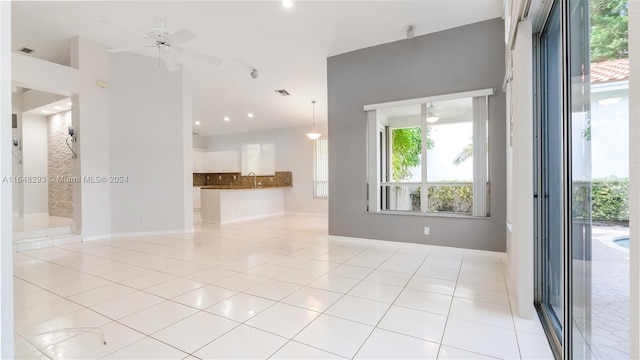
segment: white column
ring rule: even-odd
[[[512,92],[513,112],[512,181],[512,248],[510,261],[511,267],[511,285],[518,315],[524,318],[532,318],[534,314],[533,300],[534,294],[534,253],[533,236],[534,222],[533,199],[534,156],[533,129],[533,94],[532,29],[530,19],[519,23],[514,51]]]
[[[194,231],[193,225],[194,221],[193,206],[193,140],[192,132],[193,134],[192,98],[191,93],[191,74],[184,66],[182,74],[183,78],[182,88],[183,94],[182,109],[183,113],[182,130],[183,147],[182,145],[183,156],[184,182],[183,186],[184,194],[184,226],[185,232],[189,233]]]
[[[640,130],[640,103],[636,101],[629,101],[629,157],[630,161],[629,168],[630,181],[629,192],[629,206],[630,212],[629,216],[630,234],[630,328],[630,358],[635,359],[640,358],[640,144],[637,140]],[[629,44],[630,77],[629,82],[629,99],[640,99],[640,35],[640,0],[629,0],[629,20],[628,24]]]
[[[12,183],[2,182],[0,186],[0,312],[0,358],[5,359],[14,358],[14,335],[13,290],[12,211]],[[11,130],[11,91],[11,1],[0,1],[0,144],[2,150],[0,154],[0,176],[3,178],[12,176]]]

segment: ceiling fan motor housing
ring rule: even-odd
[[[147,34],[150,38],[159,43],[164,43],[170,34],[169,30],[168,30],[164,28],[157,28],[157,27],[149,30]]]

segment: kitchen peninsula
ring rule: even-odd
[[[224,224],[272,216],[284,213],[284,190],[292,186],[292,179],[291,172],[276,172],[276,176],[242,176],[238,173],[210,174],[194,174],[194,185],[201,185],[201,215],[203,223]]]

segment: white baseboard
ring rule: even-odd
[[[86,237],[84,236],[82,237],[82,241],[90,241],[103,240],[111,238],[111,235],[109,234],[104,234],[102,235],[98,235]]]
[[[35,212],[31,213],[27,212],[24,212],[23,215],[27,215],[42,216],[49,216],[49,213],[47,212]]]
[[[87,241],[102,240],[112,238],[135,237],[154,236],[167,235],[186,234],[194,232],[194,228],[186,228],[188,229],[159,231],[141,232],[115,233],[95,236],[87,237],[83,237],[83,241]]]
[[[226,221],[216,222],[208,220],[202,219],[202,223],[205,224],[210,224],[223,225],[237,223],[268,218],[273,217],[280,216],[286,214],[283,212],[277,212],[279,213],[275,213],[243,218],[235,219]]]
[[[329,235],[329,240],[359,244],[377,245],[384,246],[399,246],[397,245],[405,246],[449,252],[459,254],[470,254],[491,256],[506,259],[506,252],[501,252],[489,251],[485,250],[467,249],[443,246],[395,241],[361,238],[333,235]]]
[[[289,212],[287,211],[283,214],[287,215],[304,216],[324,217],[328,217],[328,213],[324,212],[320,212],[316,213],[312,212]]]

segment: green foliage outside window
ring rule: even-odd
[[[622,178],[610,177],[612,178],[596,179],[589,183],[578,184],[574,189],[573,213],[576,218],[588,219],[590,218],[594,221],[598,222],[629,221],[629,182],[628,178]]]
[[[453,185],[431,186],[428,189],[428,196],[429,212],[445,212],[465,214],[471,214],[473,206],[473,190],[471,185],[455,185],[456,181],[444,181]],[[420,211],[421,191],[419,188],[410,194],[412,205],[414,211]]]
[[[422,132],[420,127],[413,127],[411,128],[401,128],[392,130],[392,179],[395,181],[405,180],[411,178],[413,174],[409,170],[409,168],[418,166],[421,162],[422,142]],[[435,145],[434,141],[428,137],[431,129],[427,126],[427,149],[432,149]]]
[[[608,60],[619,59],[628,57],[628,0],[591,0],[590,4],[591,42],[591,62],[600,62]]]

